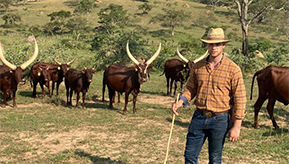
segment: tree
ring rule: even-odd
[[[74,13],[86,13],[88,15],[92,10],[94,6],[94,0],[81,0],[77,6],[76,7],[74,11]]]
[[[84,19],[80,17],[75,18],[69,19],[66,25],[67,27],[70,31],[72,33],[76,36],[76,40],[78,40],[81,32],[85,27],[87,25],[87,21]]]
[[[71,17],[71,13],[70,11],[66,11],[62,10],[58,12],[54,12],[46,16],[50,17],[50,22],[45,25],[43,30],[53,35],[54,34],[62,34],[67,31],[66,27],[67,19]]]
[[[248,30],[249,26],[252,22],[254,20],[264,13],[265,11],[269,9],[275,5],[279,5],[282,0],[273,0],[269,1],[265,0],[234,0],[234,1],[237,6],[237,10],[239,18],[239,21],[241,25],[242,33],[242,54],[245,56],[249,56],[248,47],[249,43],[248,38],[249,35]]]
[[[148,14],[149,10],[150,12],[152,8],[152,5],[147,4],[149,3],[145,3],[143,4],[138,6],[138,10],[141,10],[143,12],[140,14],[145,15],[143,14]]]
[[[119,27],[122,28],[127,25],[129,21],[129,17],[127,14],[127,10],[124,10],[122,6],[113,4],[110,4],[107,8],[101,9],[99,13],[98,12],[99,19],[100,19],[98,23],[100,23],[102,27],[102,29],[108,33],[111,33],[115,27]]]
[[[190,14],[183,11],[184,10],[179,10],[167,9],[163,8],[162,10],[166,13],[164,14],[160,14],[156,16],[152,17],[152,20],[151,18],[150,23],[152,23],[161,22],[161,26],[166,27],[170,27],[171,31],[171,36],[174,36],[175,28],[177,26],[183,26],[183,22],[186,22],[188,18],[189,20]]]

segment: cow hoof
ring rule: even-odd
[[[6,108],[6,105],[1,105],[2,108]]]

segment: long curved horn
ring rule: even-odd
[[[180,58],[187,63],[190,61],[183,56],[181,54],[178,49],[178,46],[177,49],[177,53]]]
[[[130,52],[129,47],[129,41],[127,41],[126,48],[127,54],[130,59],[137,65],[139,65],[139,62],[134,58]]]
[[[148,65],[152,63],[160,53],[161,49],[161,44],[160,42],[158,50],[156,52],[146,63]]]
[[[194,64],[195,63],[201,60],[207,56],[208,52],[208,49],[205,54],[198,58],[194,60]]]
[[[71,65],[76,59],[76,58],[72,60],[71,61],[66,63],[67,65]]]
[[[59,65],[63,64],[61,63],[55,59],[52,59]]]
[[[38,48],[38,46],[35,38],[34,36],[35,46],[35,50],[33,56],[27,61],[20,66],[21,69],[23,70],[35,60],[38,55],[38,51],[39,53]]]
[[[13,70],[16,70],[17,66],[11,63],[6,60],[3,54],[3,50],[4,51],[1,42],[0,45],[1,46],[0,49],[0,58],[3,64],[7,66]]]

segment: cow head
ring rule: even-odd
[[[134,58],[130,52],[129,47],[129,41],[127,41],[126,48],[127,53],[128,57],[133,61],[131,62],[134,62],[136,66],[135,65],[135,69],[138,73],[138,80],[141,85],[142,83],[147,81],[147,78],[149,74],[149,71],[152,67],[150,65],[156,58],[160,53],[161,48],[161,44],[160,42],[159,47],[155,54],[148,60],[145,60],[145,62],[141,63]]]
[[[53,59],[58,65],[58,70],[61,71],[62,71],[63,75],[65,75],[67,71],[68,71],[71,66],[71,64],[76,60],[74,59],[69,62],[65,63],[64,64],[60,62],[55,59]]]
[[[190,61],[183,56],[181,54],[178,49],[178,46],[177,48],[177,54],[186,64],[185,63],[184,67],[187,67],[189,71],[187,74],[186,79],[189,77],[190,73],[190,72],[192,69],[193,65],[207,56],[208,52],[207,50],[206,53],[201,56],[193,61]]]
[[[82,74],[84,74],[86,78],[86,79],[90,84],[92,82],[93,74],[97,73],[98,72],[93,69],[95,68],[89,69],[88,70],[85,66],[83,71],[82,69]]]
[[[50,75],[48,71],[49,69],[49,67],[45,68],[39,67],[38,69],[40,70],[37,72],[38,76],[43,76],[44,82],[45,80],[45,84],[47,87],[50,81]]]
[[[0,52],[0,58],[3,64],[9,67],[11,70],[10,72],[14,75],[16,82],[22,84],[23,82],[22,83],[23,72],[24,72],[26,67],[32,63],[36,58],[38,55],[38,46],[35,38],[34,37],[35,45],[35,50],[33,56],[27,61],[22,64],[23,65],[17,66],[15,65],[6,60],[3,53],[4,51],[3,52],[2,47],[1,45]]]

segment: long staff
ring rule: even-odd
[[[169,147],[172,134],[173,130],[174,122],[175,118],[175,114],[173,114],[173,116],[172,120],[170,133],[167,146],[166,155],[165,159],[164,164],[166,164],[168,156],[169,151]],[[180,95],[179,92],[177,96],[176,105],[178,103],[179,95]]]

